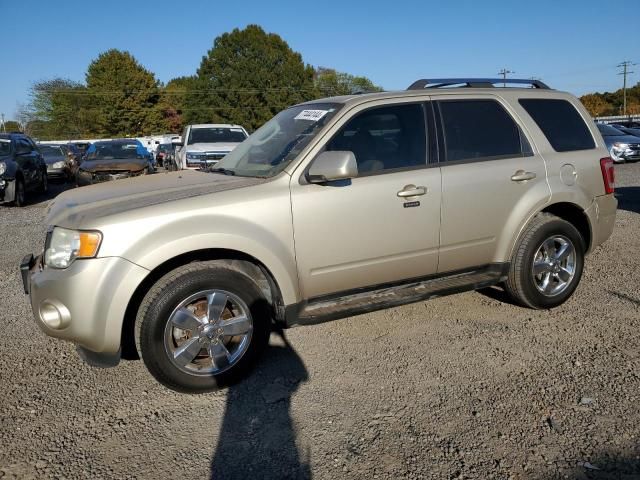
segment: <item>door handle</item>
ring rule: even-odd
[[[532,172],[528,172],[523,170],[517,170],[511,177],[511,181],[521,182],[529,180],[536,178],[536,173]]]
[[[397,196],[402,198],[407,197],[419,196],[423,195],[427,193],[427,188],[423,186],[406,185],[401,191],[397,192]]]

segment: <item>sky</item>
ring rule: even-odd
[[[418,78],[457,77],[495,77],[502,68],[513,71],[512,77],[541,79],[552,87],[579,95],[595,91],[612,91],[622,87],[622,80],[615,65],[626,60],[640,63],[640,36],[637,32],[640,0],[564,0],[508,1],[484,0],[428,1],[399,0],[381,2],[377,0],[263,1],[244,0],[228,1],[110,0],[106,2],[66,0],[0,0],[0,22],[3,41],[0,57],[0,111],[8,119],[14,118],[18,105],[28,102],[30,85],[35,81],[61,77],[83,82],[88,64],[101,53],[111,48],[126,50],[164,83],[175,77],[194,74],[215,37],[225,32],[251,24],[260,24],[266,31],[279,34],[308,63],[368,77],[387,90],[404,89]],[[627,80],[633,85],[640,81],[639,64]]]

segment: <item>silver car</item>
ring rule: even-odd
[[[517,303],[530,308],[553,308],[568,300],[579,285],[586,255],[611,235],[616,213],[613,164],[603,138],[580,102],[570,94],[555,91],[538,81],[508,80],[523,88],[496,88],[503,79],[441,79],[416,81],[408,90],[322,99],[290,107],[274,117],[219,162],[211,173],[187,171],[131,179],[64,192],[50,206],[42,254],[25,256],[20,269],[37,323],[47,335],[74,342],[83,358],[94,365],[116,365],[120,358],[141,358],[156,379],[171,389],[187,392],[209,391],[239,380],[252,368],[268,341],[270,328],[312,324],[476,288],[500,284]]]

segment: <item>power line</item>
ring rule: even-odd
[[[632,73],[634,73],[633,71],[629,71],[629,67],[637,64],[630,61],[624,61],[617,65],[618,68],[622,68],[622,72],[618,72],[618,75],[623,75],[623,115],[626,115],[627,99],[626,93],[627,87],[627,76]]]

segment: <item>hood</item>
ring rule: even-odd
[[[186,145],[186,152],[197,152],[220,151],[230,151],[234,149],[240,143],[197,143],[193,144]]]
[[[192,171],[168,172],[98,184],[69,190],[61,194],[50,203],[48,208],[47,225],[62,225],[71,228],[80,228],[85,220],[90,220],[150,206],[222,191],[254,185],[268,181],[263,178],[239,177]]]
[[[113,171],[138,171],[144,169],[147,165],[148,159],[144,159],[100,160],[86,160],[81,163],[80,168],[82,170],[90,172]]]

